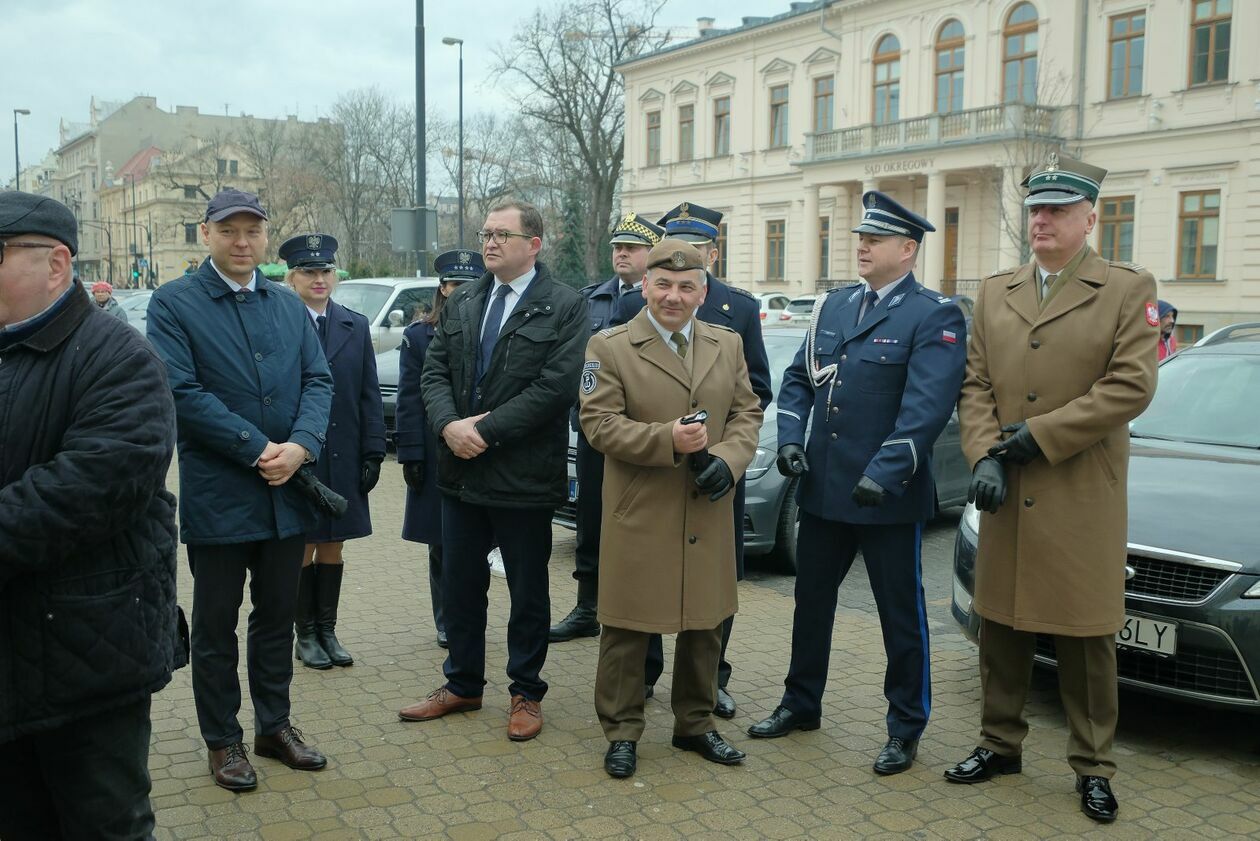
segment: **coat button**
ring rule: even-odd
[[[839,358],[840,361],[843,362],[847,360],[847,354],[841,354]]]
[[[238,433],[239,438],[244,441],[250,439],[250,432],[247,430],[243,430]]]
[[[695,544],[697,541],[697,536],[693,535],[689,537],[688,542],[691,544]]]
[[[1029,497],[1024,499],[1024,504],[1026,508],[1030,508],[1034,506],[1034,499],[1031,497]]]
[[[1030,347],[1033,349],[1037,349],[1041,346],[1041,342],[1035,339],[1030,342]]]
[[[337,423],[335,422],[333,422],[330,424],[331,428],[335,428],[337,427]]]
[[[263,356],[260,352],[256,352],[254,355],[255,360],[257,361],[261,361],[263,360]]]
[[[836,436],[838,435],[834,432],[830,434],[830,436],[832,440],[836,440],[838,436]]]
[[[833,413],[831,414],[836,414],[840,411],[838,407],[832,407],[831,412]]]
[[[245,301],[245,296],[239,293],[235,295],[235,300],[239,303]]]
[[[880,361],[883,362],[887,361],[887,357],[883,355],[880,356]]]
[[[337,453],[333,453],[332,456],[333,459],[337,459],[339,457]]]
[[[267,406],[271,405],[272,400],[269,396],[268,397],[264,397],[263,402],[264,405]]]
[[[1036,402],[1037,398],[1037,394],[1034,392],[1029,392],[1027,397],[1028,402]]]
[[[698,401],[694,400],[692,401],[691,402],[691,407],[695,409],[698,405]]]

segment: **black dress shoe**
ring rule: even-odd
[[[977,747],[964,761],[944,772],[944,778],[953,783],[970,784],[986,781],[995,776],[1020,773],[1022,769],[1021,756],[1008,757],[997,754],[985,748]]]
[[[1110,823],[1115,821],[1118,813],[1118,803],[1111,790],[1108,779],[1100,776],[1077,776],[1076,783],[1076,791],[1081,794],[1081,810],[1088,817],[1096,821],[1104,823]]]
[[[735,703],[729,694],[723,688],[719,687],[717,691],[717,699],[713,710],[714,714],[723,719],[729,719],[733,718],[736,712],[736,707]]]
[[[740,764],[746,758],[746,754],[736,749],[725,742],[715,729],[701,735],[691,736],[673,736],[672,743],[674,747],[684,750],[698,753],[704,758],[709,761],[725,765],[733,765]]]
[[[634,774],[637,766],[636,741],[620,740],[611,742],[604,758],[604,766],[607,773],[614,778],[627,778]]]
[[[594,637],[600,634],[600,625],[597,620],[597,613],[594,605],[579,602],[567,616],[559,623],[549,629],[548,642],[562,642],[581,637]]]
[[[644,700],[651,699],[654,695],[654,685],[650,684],[645,684],[644,689]]]
[[[449,649],[449,644],[447,632],[444,630],[439,630],[437,633],[437,643],[440,648],[445,649]]]
[[[769,717],[751,726],[747,730],[748,735],[758,738],[775,738],[783,736],[795,730],[810,731],[820,729],[820,718],[807,718],[790,710],[783,705],[779,705]]]
[[[879,775],[890,775],[904,772],[910,768],[917,754],[918,740],[909,740],[898,737],[891,737],[879,754],[873,766],[873,770]]]

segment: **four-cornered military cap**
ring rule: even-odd
[[[218,193],[208,202],[205,221],[210,222],[218,222],[238,213],[249,213],[267,221],[268,217],[262,206],[259,199],[256,195],[232,188],[226,188]]]
[[[434,269],[438,274],[440,280],[461,283],[478,279],[485,273],[484,261],[481,254],[474,250],[458,249],[441,253],[434,259]]]
[[[315,269],[334,268],[338,243],[332,235],[315,233],[297,235],[286,240],[279,248],[278,255],[286,264],[289,269]]]
[[[903,236],[920,243],[926,232],[936,232],[935,227],[925,218],[907,209],[887,195],[877,191],[868,191],[863,196],[864,215],[859,225],[850,230],[856,233],[864,233],[880,236]]]
[[[717,239],[719,232],[719,224],[723,217],[722,213],[687,202],[684,202],[658,219],[658,225],[664,226],[665,237],[676,238],[695,243],[706,243]]]
[[[1107,174],[1107,170],[1052,152],[1045,164],[1031,167],[1021,185],[1030,191],[1024,201],[1024,206],[1072,204],[1084,200],[1096,203],[1102,182]]]
[[[665,229],[641,216],[633,213],[627,213],[617,224],[614,228],[610,239],[610,244],[624,244],[654,246],[665,236]]]
[[[51,198],[19,191],[0,192],[0,238],[7,239],[20,234],[31,234],[47,236],[66,244],[72,255],[77,254],[77,224],[73,213],[63,204]]]
[[[650,270],[659,267],[677,271],[695,269],[702,270],[706,269],[705,261],[699,250],[692,244],[678,238],[666,238],[652,248],[647,257],[646,268]]]

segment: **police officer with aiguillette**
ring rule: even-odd
[[[700,320],[726,328],[740,334],[752,388],[763,412],[773,398],[768,360],[762,334],[759,303],[750,293],[718,281],[710,272],[718,255],[716,242],[723,213],[684,201],[657,221],[665,228],[665,237],[692,242],[706,260],[707,296],[695,315]],[[732,669],[725,655],[733,626],[732,615],[723,624],[721,655],[719,662],[717,703],[713,712],[721,718],[732,719],[736,710],[735,703],[727,691]],[[746,482],[741,474],[735,490],[733,512],[737,580],[742,580],[744,573],[743,549],[744,545],[743,523]],[[647,658],[645,696],[651,697],[656,682],[663,670],[663,653],[661,637],[655,634],[650,641]],[[614,324],[628,323],[645,305],[645,290],[622,295]]]
[[[912,271],[924,234],[935,230],[931,223],[875,190],[863,196],[864,216],[857,228],[859,274],[866,283],[833,290],[816,302],[804,344],[784,376],[778,403],[779,472],[801,477],[797,496],[800,513],[791,658],[782,700],[772,715],[748,729],[753,737],[769,738],[819,728],[838,590],[860,549],[863,555],[880,619],[887,661],[884,686],[888,740],[872,767],[879,775],[897,774],[910,768],[930,712],[930,663],[920,554],[923,523],[937,512],[931,450],[956,405],[965,367],[966,329],[962,311],[949,299],[919,285]]]
[[[603,470],[604,456],[591,447],[577,420],[577,409],[575,405],[570,424],[577,431],[576,460],[577,480],[575,570],[573,574],[578,583],[577,606],[559,623],[550,629],[549,639],[552,643],[599,635],[600,628],[597,618],[598,567],[601,530]],[[663,238],[664,229],[641,216],[628,212],[614,227],[610,240],[615,276],[605,281],[585,286],[580,292],[587,302],[591,336],[612,324],[621,295],[633,291],[637,294],[645,273],[648,252]]]

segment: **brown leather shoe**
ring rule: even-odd
[[[508,737],[514,741],[524,741],[532,739],[542,730],[543,720],[539,701],[534,701],[519,695],[514,695],[511,699],[510,713],[508,727]]]
[[[255,753],[260,756],[278,759],[291,769],[315,771],[323,769],[328,762],[320,752],[304,743],[301,732],[292,726],[286,726],[274,735],[257,735],[255,741]]]
[[[246,749],[241,741],[220,749],[209,750],[209,768],[216,785],[231,791],[247,791],[257,788],[257,775],[247,757]]]
[[[424,721],[438,718],[455,712],[480,710],[482,706],[482,697],[465,698],[451,693],[445,686],[430,694],[425,700],[408,706],[399,711],[399,718],[403,721]]]

